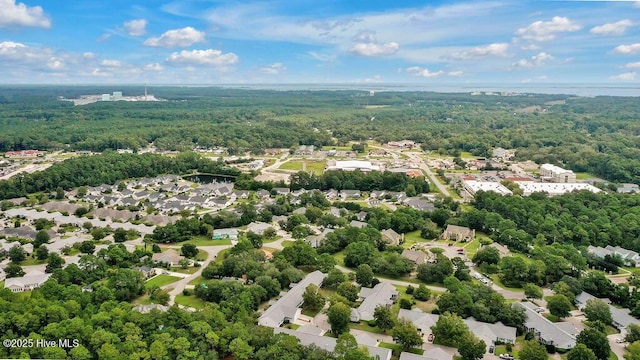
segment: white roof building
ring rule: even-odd
[[[503,185],[497,182],[484,181],[474,180],[464,180],[462,183],[464,188],[468,191],[471,196],[475,195],[479,191],[486,191],[484,192],[492,191],[497,193],[501,195],[513,195],[512,191],[507,188]]]
[[[587,183],[538,183],[526,181],[516,181],[516,184],[522,189],[524,197],[536,192],[545,192],[552,196],[560,195],[576,191],[587,190],[598,194],[601,190]]]
[[[381,167],[374,165],[369,161],[353,160],[348,160],[344,161],[335,161],[335,165],[329,165],[326,170],[336,170],[351,171],[355,170],[368,171],[379,171]]]
[[[13,292],[18,292],[29,291],[39,287],[43,285],[49,278],[53,274],[46,274],[42,272],[33,270],[22,277],[13,278],[9,278],[5,280],[4,287],[11,290]]]
[[[547,163],[540,166],[540,174],[543,179],[550,181],[561,183],[575,183],[576,179],[576,175],[573,171],[564,169],[560,167]]]

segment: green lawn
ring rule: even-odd
[[[524,292],[524,289],[520,288],[516,288],[506,287],[502,282],[499,276],[499,274],[493,274],[491,275],[490,276],[491,280],[498,286],[504,289],[505,289],[516,292]]]
[[[481,244],[478,238],[477,238],[463,246],[463,248],[464,248],[468,258],[470,258],[474,256],[477,252]]]
[[[282,242],[282,246],[286,248],[287,247],[289,247],[293,245],[294,243],[294,241],[286,240]]]
[[[203,276],[199,276],[195,278],[188,283],[189,285],[193,285],[197,286],[201,284],[202,283],[207,281],[208,280],[202,277]]]
[[[286,170],[303,171],[303,166],[306,162],[306,171],[317,175],[321,175],[324,171],[326,165],[326,161],[302,160],[291,160],[284,163],[278,168],[281,170]]]
[[[598,177],[594,175],[586,172],[577,172],[576,175],[576,179],[579,180],[584,180],[592,178],[596,178]]]
[[[306,316],[315,317],[322,309],[315,310],[307,309],[303,309],[302,312],[302,314]]]
[[[200,235],[201,236],[196,236],[190,239],[183,242],[178,243],[178,245],[183,245],[188,243],[191,244],[198,246],[212,246],[227,245],[231,245],[231,240],[227,239],[215,240],[213,240],[206,236]]]
[[[195,258],[196,261],[205,261],[208,256],[208,254],[206,251],[199,249],[198,253]]]
[[[331,150],[346,151],[352,151],[352,147],[350,146],[323,146],[322,150],[325,151]]]
[[[206,302],[199,298],[194,295],[188,296],[182,295],[184,294],[178,294],[175,299],[175,303],[181,305],[197,309],[202,309],[206,306]]]
[[[169,270],[171,271],[186,274],[192,274],[199,270],[200,268],[198,267],[189,267],[186,269],[181,268],[183,267],[173,267]]]
[[[161,274],[163,275],[158,275],[147,281],[145,285],[148,289],[155,286],[160,287],[170,284],[180,279],[179,277],[167,275]]]
[[[345,249],[334,254],[333,255],[334,259],[336,260],[336,264],[339,265],[344,266]]]
[[[369,326],[366,322],[362,321],[358,323],[350,323],[349,327],[352,329],[355,329],[369,332],[379,334],[383,334],[383,331],[381,330],[377,327],[373,327]]]
[[[394,356],[399,356],[399,354],[403,351],[400,345],[390,343],[380,342],[378,346],[380,347],[389,349],[393,350]],[[414,354],[421,355],[424,353],[424,350],[416,348],[412,348],[407,351]]]
[[[431,240],[429,240],[423,239],[420,235],[421,230],[416,230],[411,232],[405,233],[405,237],[404,238],[405,240],[402,246],[407,249],[411,247],[411,245],[415,244],[416,243],[427,242]]]
[[[45,264],[47,263],[47,260],[37,260],[36,258],[28,257],[25,260],[19,263],[18,264],[18,265],[23,266],[29,266]]]

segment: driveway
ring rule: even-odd
[[[611,349],[617,356],[619,360],[621,360],[625,358],[623,356],[626,351],[625,349],[626,343],[621,343],[623,344],[616,343],[616,339],[622,337],[620,333],[616,334],[608,335],[607,337],[609,341]]]

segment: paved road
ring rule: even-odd
[[[611,334],[613,335],[608,335],[607,337],[609,341],[611,349],[617,356],[619,360],[623,360],[624,358],[623,356],[626,351],[625,349],[626,343],[619,344],[616,341],[617,338],[621,338],[623,336],[620,334]]]
[[[437,177],[426,164],[422,158],[419,153],[405,152],[407,153],[403,153],[409,157],[409,158],[417,163],[420,169],[426,172],[432,184],[434,184],[444,196],[450,197],[451,196],[447,188],[439,181]]]

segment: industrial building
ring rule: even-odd
[[[575,191],[586,190],[590,191],[594,193],[599,193],[601,190],[589,184],[585,183],[536,183],[528,181],[517,181],[516,183],[523,192],[523,196],[528,196],[536,192],[543,192],[547,193],[551,196],[561,195]]]
[[[379,171],[380,167],[376,165],[373,165],[370,161],[350,160],[344,161],[329,161],[328,165],[326,170],[335,170],[352,171],[356,170],[365,171]]]
[[[576,176],[573,171],[564,169],[560,167],[547,163],[540,166],[540,175],[542,180],[545,181],[557,183],[576,183]]]

